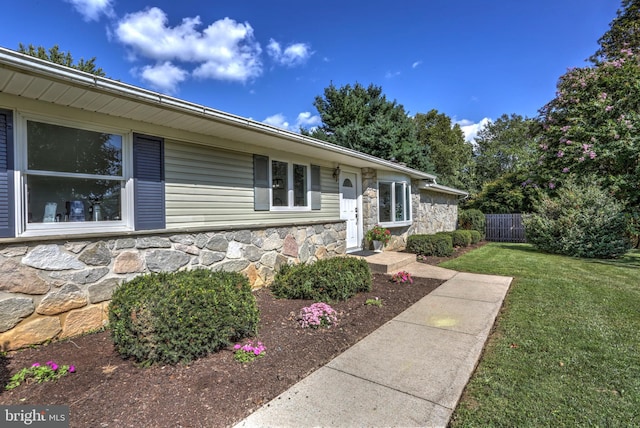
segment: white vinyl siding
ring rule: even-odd
[[[338,185],[333,178],[331,168],[321,168],[322,209],[311,211],[254,211],[253,154],[230,151],[210,147],[167,140],[165,144],[166,212],[167,228],[180,228],[235,225],[263,225],[322,220],[332,221],[339,218],[339,206]]]

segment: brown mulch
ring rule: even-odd
[[[75,365],[77,371],[55,382],[24,384],[11,391],[0,390],[0,404],[38,404],[70,406],[70,423],[72,427],[212,427],[233,425],[323,365],[438,287],[443,281],[416,277],[413,284],[393,284],[388,275],[374,275],[372,292],[361,293],[347,301],[330,305],[339,313],[339,325],[329,329],[302,329],[295,319],[301,308],[314,302],[301,300],[275,299],[267,289],[257,290],[255,294],[260,311],[259,340],[267,346],[266,356],[245,364],[235,362],[231,347],[186,365],[139,367],[130,360],[123,360],[114,350],[108,331],[91,334],[61,342],[56,342],[0,356],[0,385],[4,386],[10,377],[22,368],[52,360],[59,364]],[[365,305],[365,300],[377,297],[383,300],[382,307]],[[424,263],[436,264],[443,259],[427,258]],[[459,250],[453,257],[477,247]]]

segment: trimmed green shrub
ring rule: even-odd
[[[479,243],[482,239],[482,236],[480,232],[476,230],[469,230],[471,237],[471,245]]]
[[[325,302],[346,300],[358,292],[371,290],[372,282],[372,275],[368,263],[364,260],[351,257],[335,257],[333,258],[319,260],[312,264],[283,265],[275,276],[271,289],[274,295],[279,298],[300,299],[307,299]]]
[[[623,212],[623,205],[612,196],[593,183],[582,185],[578,185],[569,181],[557,191],[557,196],[553,198],[543,194],[536,208],[536,212],[524,219],[527,241],[546,252],[586,258],[615,258],[623,255],[631,248],[627,234],[627,220]]]
[[[452,239],[452,243],[454,247],[467,247],[471,245],[472,239],[471,235],[470,230],[459,229],[454,231],[450,232]]]
[[[458,228],[466,230],[476,230],[480,232],[483,237],[485,236],[486,226],[486,219],[484,214],[480,210],[474,209],[469,209],[465,210],[459,210],[458,215]]]
[[[364,260],[353,257],[335,257],[328,259],[323,259],[311,264],[285,265],[277,272],[271,285],[271,290],[274,296],[284,299],[308,299],[320,302],[329,302],[338,300],[346,300],[361,291],[371,291],[372,278],[370,265]]]
[[[142,364],[187,362],[223,348],[242,338],[257,334],[259,312],[248,279],[240,273],[230,272],[214,272],[207,270],[193,270],[170,273],[159,273],[139,276],[123,284],[115,290],[109,308],[110,329],[116,350],[125,358],[132,358]]]
[[[437,233],[439,234],[431,235],[422,234],[410,235],[407,239],[406,251],[419,255],[427,256],[448,257],[453,253],[453,246],[451,234],[447,233]]]

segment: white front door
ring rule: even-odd
[[[347,250],[359,247],[358,230],[357,199],[357,176],[355,173],[341,172],[340,177],[340,188],[341,200],[340,204],[341,218],[346,221],[346,244]]]

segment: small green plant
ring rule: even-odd
[[[320,303],[315,303],[307,307],[302,307],[298,320],[300,324],[303,328],[329,328],[338,323],[337,313],[331,306],[325,303],[319,302]]]
[[[370,298],[365,301],[365,305],[372,306],[382,307],[383,303],[383,300],[377,297],[373,298]]]
[[[375,225],[374,227],[366,232],[366,239],[370,241],[380,241],[385,245],[389,242],[391,238],[391,234],[390,230],[383,227],[379,225]]]
[[[255,343],[253,341],[249,341],[243,345],[238,344],[234,345],[234,359],[239,362],[244,363],[251,362],[259,358],[263,357],[266,353],[266,348],[264,344],[259,341]]]
[[[58,379],[76,371],[75,365],[64,365],[60,366],[53,361],[48,361],[44,366],[36,362],[30,367],[21,369],[18,373],[11,377],[9,382],[4,389],[10,390],[15,388],[24,382],[35,382],[39,383],[58,380]]]
[[[400,271],[392,275],[391,280],[392,282],[397,283],[408,283],[413,284],[413,279],[410,273],[405,271]]]

